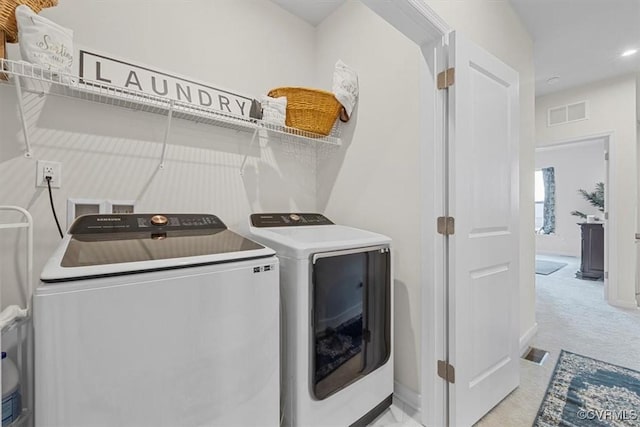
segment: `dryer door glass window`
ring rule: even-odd
[[[381,366],[388,360],[391,348],[390,337],[390,255],[388,249],[377,249],[355,253],[349,252],[344,253],[338,252],[315,255],[313,268],[312,317],[312,391],[315,398],[321,400],[359,379]]]

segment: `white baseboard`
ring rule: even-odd
[[[519,342],[520,355],[523,355],[527,350],[531,341],[536,334],[538,329],[538,325],[536,321],[536,323],[520,337]]]
[[[609,301],[609,304],[616,307],[627,309],[638,309],[638,303],[634,300],[630,301],[624,300],[616,300],[612,301]]]
[[[421,408],[421,395],[396,381],[394,383],[394,397],[400,400],[407,405],[416,412],[420,412]]]
[[[581,255],[573,252],[553,251],[547,251],[541,250],[543,251],[536,251],[535,255],[548,256],[555,256],[572,257],[577,258]],[[549,237],[549,235],[541,235],[539,236],[544,236]]]

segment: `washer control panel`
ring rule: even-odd
[[[251,214],[250,219],[252,226],[260,228],[269,227],[280,227],[303,226],[332,225],[333,222],[321,214],[315,213],[262,213],[260,214]]]
[[[145,232],[166,231],[227,229],[226,225],[216,216],[208,214],[137,214],[105,214],[85,215],[76,219],[69,231],[70,234],[88,234],[122,232]]]

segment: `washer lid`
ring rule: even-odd
[[[384,235],[346,226],[336,225],[321,215],[317,214],[303,214],[319,216],[329,221],[328,225],[324,220],[319,220],[326,225],[305,225],[301,224],[297,226],[276,224],[270,227],[261,224],[256,226],[255,216],[251,217],[250,233],[252,238],[274,249],[278,255],[300,259],[308,259],[314,253],[382,245],[391,245],[391,239]],[[280,217],[289,214],[258,214],[262,215],[272,215]]]
[[[208,264],[271,256],[275,252],[255,242],[230,231],[222,221],[214,215],[192,214],[130,214],[126,215],[88,215],[78,218],[74,223],[59,248],[46,265],[41,276],[42,281],[57,281],[152,270],[185,267],[198,264]]]

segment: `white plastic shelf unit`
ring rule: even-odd
[[[252,144],[261,129],[267,130],[270,136],[278,136],[303,142],[337,146],[341,145],[338,125],[328,137],[284,126],[280,126],[253,119],[224,113],[220,111],[138,91],[86,79],[80,79],[76,76],[52,72],[38,66],[24,62],[0,59],[0,71],[10,78],[3,84],[13,84],[16,89],[25,143],[25,157],[32,157],[32,149],[24,109],[23,91],[41,95],[53,95],[112,105],[124,108],[164,115],[167,119],[160,165],[164,165],[166,150],[172,119],[177,118],[200,123],[253,133]],[[246,156],[242,163],[243,168],[246,161]]]
[[[0,206],[0,212],[17,212],[23,216],[24,221],[12,223],[0,223],[0,231],[12,229],[26,229],[27,235],[25,276],[26,284],[26,309],[15,306],[9,307],[5,310],[15,312],[13,318],[2,325],[1,332],[3,336],[13,331],[16,333],[16,365],[20,374],[22,401],[22,410],[20,416],[7,426],[16,427],[25,425],[31,417],[33,405],[33,371],[32,366],[33,356],[32,345],[33,341],[31,317],[31,305],[33,290],[33,221],[29,211],[16,206]]]

